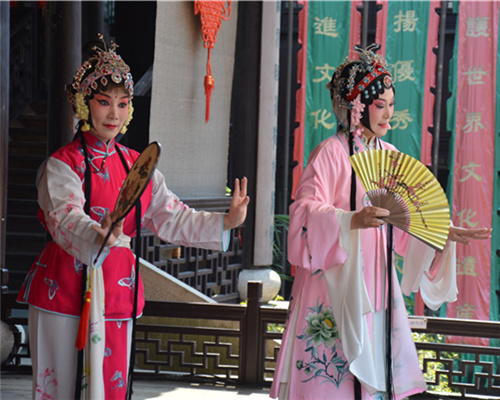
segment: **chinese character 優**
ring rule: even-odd
[[[415,61],[411,60],[407,60],[409,61],[399,61],[394,64],[394,81],[397,82],[401,82],[407,80],[415,81],[414,70],[412,63]]]

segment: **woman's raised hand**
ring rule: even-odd
[[[239,179],[235,179],[234,190],[229,212],[224,216],[224,220],[223,229],[228,230],[236,227],[242,224],[246,217],[247,211],[247,207],[249,203],[250,199],[247,195],[247,179],[245,176],[241,181],[241,187]]]

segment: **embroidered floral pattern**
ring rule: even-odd
[[[53,387],[59,386],[57,380],[55,377],[55,370],[53,369],[46,368],[43,372],[38,375],[41,383],[37,383],[36,393],[36,400],[55,400],[55,396],[49,393],[54,391]]]
[[[111,379],[111,382],[115,382],[114,386],[112,386],[111,390],[114,390],[123,388],[125,385],[125,381],[124,379],[121,371],[116,371]]]
[[[305,319],[307,323],[302,335],[297,336],[298,339],[306,342],[307,349],[304,351],[311,354],[309,360],[297,360],[296,367],[299,371],[303,371],[308,377],[302,381],[307,382],[317,379],[322,383],[328,382],[332,383],[338,388],[348,371],[347,362],[344,358],[339,356],[336,345],[339,335],[332,311],[330,307],[323,307],[323,303],[319,304],[317,302],[315,306],[309,308],[311,312],[309,312]]]
[[[127,287],[132,290],[134,286],[135,282],[135,268],[133,267],[132,266],[131,275],[130,277],[123,278],[118,281],[118,285],[122,286]]]
[[[44,280],[45,284],[49,287],[48,292],[49,298],[51,301],[54,297],[56,293],[59,288],[57,281],[48,278],[44,278]]]

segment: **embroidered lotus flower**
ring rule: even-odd
[[[306,317],[307,326],[304,331],[304,334],[312,339],[312,344],[316,347],[323,343],[328,348],[332,348],[335,343],[335,341],[338,337],[338,332],[332,311],[330,307],[326,307],[323,309],[319,309],[318,312],[314,311],[309,313]]]
[[[302,334],[296,337],[306,345],[305,354],[310,353],[310,357],[296,361],[296,368],[304,374],[302,382],[317,381],[318,384],[329,382],[333,384],[338,388],[345,379],[348,372],[348,364],[343,354],[339,354],[337,347],[338,332],[331,307],[325,307],[317,300],[315,306],[309,308],[310,311],[305,318],[306,325]]]
[[[362,117],[362,114],[365,108],[365,104],[362,103],[360,99],[362,95],[358,95],[351,103],[352,108],[351,111],[351,116],[350,131],[353,132],[357,131]]]

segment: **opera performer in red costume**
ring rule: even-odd
[[[129,67],[117,53],[115,43],[108,48],[103,42],[103,46],[95,46],[87,59],[77,71],[67,93],[78,123],[74,140],[51,155],[40,168],[37,179],[39,219],[52,237],[32,266],[19,293],[18,301],[29,304],[29,338],[33,369],[33,399],[69,399],[77,397],[91,399],[122,399],[126,397],[135,284],[139,285],[137,315],[141,315],[144,304],[142,280],[135,272],[135,259],[130,247],[130,239],[136,232],[135,209],[119,222],[113,221],[112,211],[129,169],[140,154],[116,142],[117,135],[124,134],[133,114],[132,100],[134,84]],[[166,242],[218,250],[226,250],[230,239],[229,230],[241,224],[245,219],[248,202],[246,178],[236,180],[230,209],[227,214],[197,211],[184,204],[167,187],[163,176],[157,169],[141,198],[142,224]],[[82,307],[82,290],[92,289],[88,336],[83,338],[83,365],[80,382],[77,378],[77,350],[75,346]],[[94,260],[112,226],[113,230],[99,258]],[[82,275],[87,277],[82,286]]]

